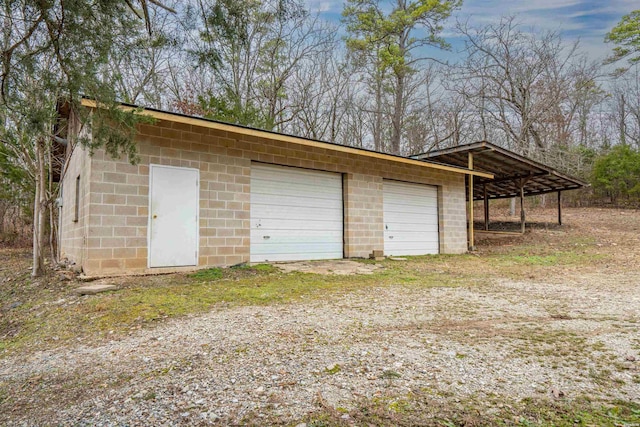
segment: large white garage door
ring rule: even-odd
[[[384,255],[412,255],[435,254],[439,253],[438,225],[437,188],[432,186],[391,181],[383,181],[384,246]]]
[[[342,175],[335,173],[314,171],[297,168],[257,164],[253,164],[251,172],[251,262],[329,259],[343,258],[343,224]]]

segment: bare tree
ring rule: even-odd
[[[634,144],[640,148],[640,70],[637,66],[618,77],[612,84],[610,103],[610,119],[613,123],[617,134],[617,140],[623,144]]]
[[[351,88],[355,81],[351,65],[337,56],[334,50],[328,50],[304,61],[296,70],[289,88],[287,99],[291,106],[293,116],[289,128],[292,133],[316,139],[336,141],[349,105],[349,97],[352,93]]]
[[[459,31],[466,37],[468,58],[456,71],[457,91],[463,94],[479,115],[483,139],[490,135],[497,142],[524,154],[552,163],[563,163],[559,155],[586,138],[587,126],[592,109],[603,99],[604,95],[597,82],[600,68],[598,64],[588,61],[580,51],[578,43],[566,45],[558,34],[553,32],[538,35],[521,30],[514,17],[504,17],[499,23],[478,29],[469,28],[466,24],[458,24]],[[500,135],[487,129],[491,127],[499,129]]]
[[[200,94],[200,103],[207,115],[223,120],[283,131],[294,116],[292,105],[287,99],[289,87],[298,67],[302,67],[304,62],[333,49],[335,42],[335,29],[312,15],[299,3],[293,0],[260,2],[251,0],[235,2],[215,2],[200,0],[201,41],[194,50],[200,52],[201,65],[211,65],[205,70],[213,75],[213,86],[205,93]],[[213,50],[216,54],[216,62],[207,62],[204,53]],[[213,25],[214,18],[219,20],[220,16],[229,22]]]

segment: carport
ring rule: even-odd
[[[489,230],[489,200],[495,199],[519,197],[521,212],[521,233],[525,232],[526,216],[524,205],[524,197],[557,192],[558,223],[562,225],[562,192],[587,186],[588,184],[578,179],[559,172],[548,166],[525,157],[486,141],[482,141],[434,151],[411,156],[412,158],[453,165],[493,174],[495,178],[474,177],[469,175],[467,182],[467,199],[469,207],[469,247],[474,248],[473,211],[473,201],[484,200],[484,230]]]

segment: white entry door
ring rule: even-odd
[[[197,266],[198,252],[199,173],[198,169],[173,167],[160,165],[150,165],[149,214],[149,246],[148,261],[149,267]]]
[[[384,246],[384,255],[412,255],[435,254],[439,253],[438,222],[437,188],[433,186],[392,181],[383,181]]]
[[[341,174],[278,166],[259,164],[253,164],[251,172],[251,208],[250,262],[331,259],[343,258],[343,221],[342,178]]]

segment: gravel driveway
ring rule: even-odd
[[[296,423],[321,403],[348,410],[358,398],[386,395],[402,396],[417,389],[438,399],[475,399],[486,402],[480,411],[493,411],[498,403],[532,397],[572,399],[580,396],[640,401],[640,281],[636,272],[592,273],[547,283],[536,280],[521,282],[504,279],[474,283],[459,287],[426,288],[401,286],[333,296],[328,300],[309,299],[294,303],[261,307],[219,308],[208,314],[167,321],[155,328],[135,331],[130,336],[91,346],[82,344],[0,360],[1,396],[12,396],[12,409],[0,414],[0,425],[196,425],[240,423],[265,419]]]

